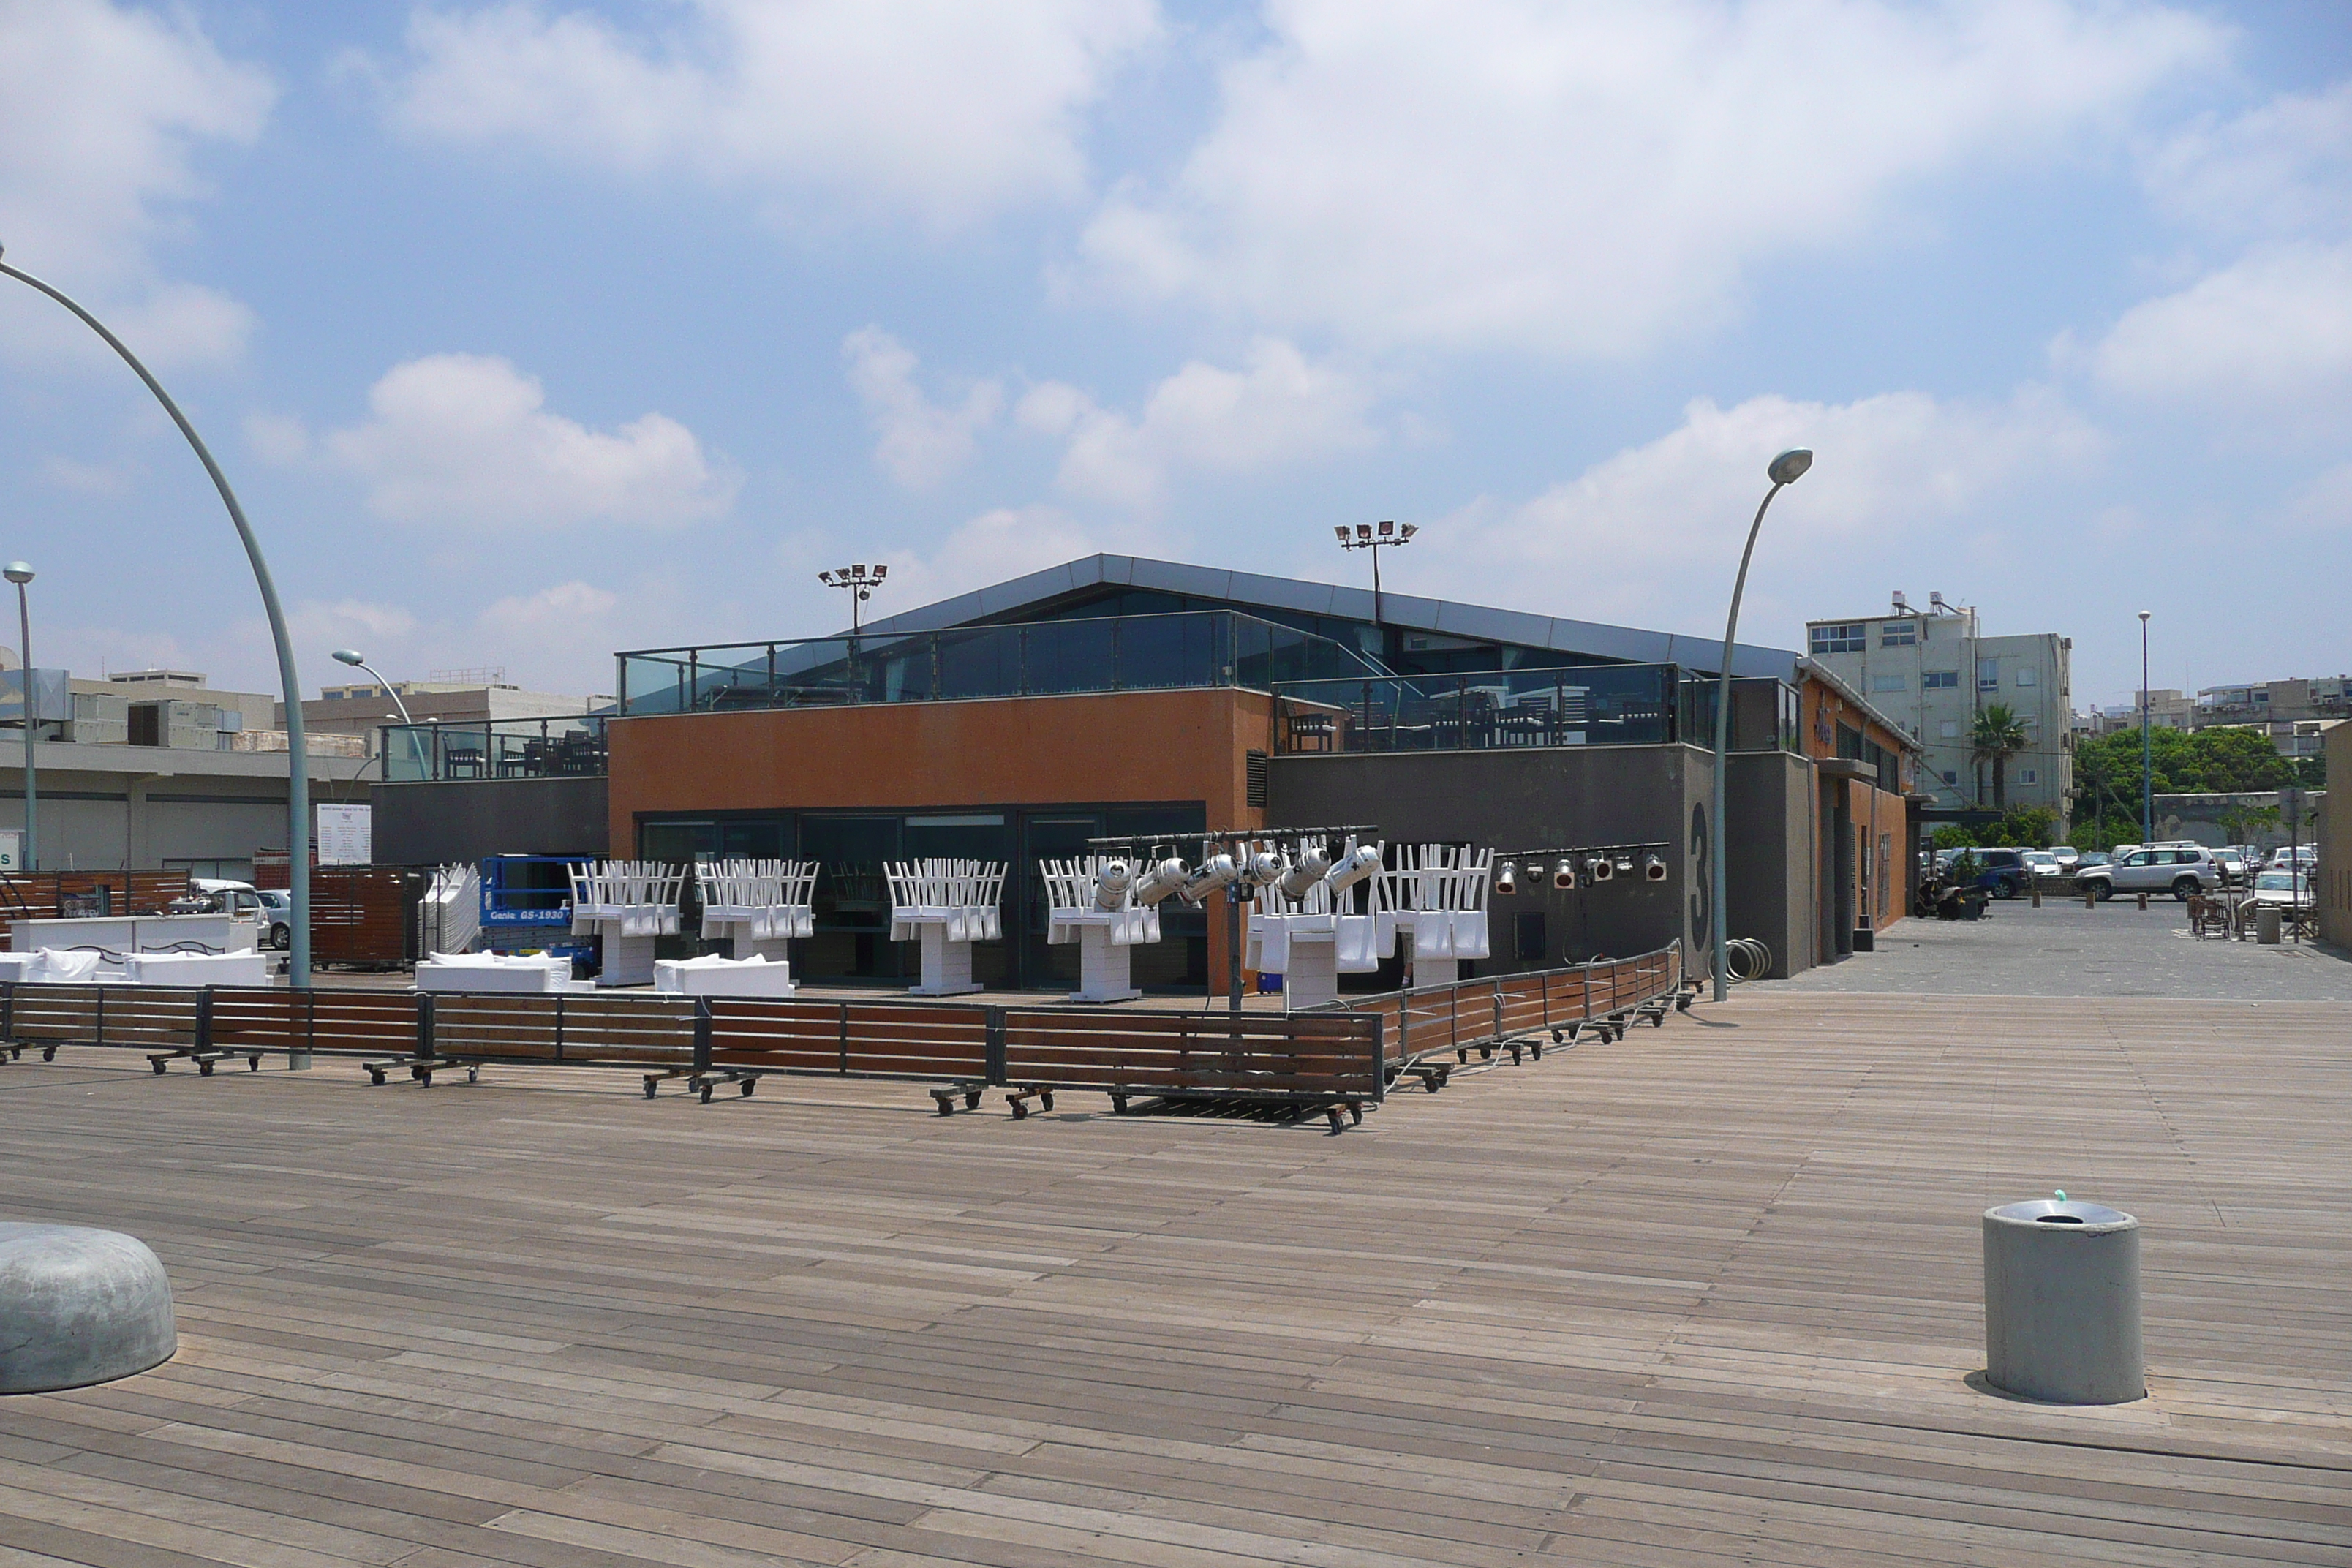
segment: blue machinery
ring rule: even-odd
[[[573,936],[570,871],[572,861],[563,857],[513,855],[488,857],[479,863],[481,943],[486,950],[502,952],[539,951],[565,955],[593,970],[596,952],[593,939]]]

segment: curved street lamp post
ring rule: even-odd
[[[1727,994],[1727,883],[1725,834],[1727,763],[1731,674],[1738,616],[1752,553],[1766,510],[1780,491],[1807,472],[1814,457],[1811,449],[1798,448],[1780,453],[1767,468],[1771,487],[1758,510],[1746,543],[1731,598],[1719,672],[1716,729],[1710,842],[1713,1000],[1722,1003]]]
[[[17,869],[29,872],[37,868],[36,728],[37,708],[30,647],[27,586],[37,574],[27,563],[15,560],[0,570],[5,580],[16,585],[20,609],[20,714],[24,726],[24,775],[25,826]]]
[[[94,331],[136,374],[165,410],[193,448],[225,504],[252,567],[274,641],[285,707],[289,752],[289,984],[298,989],[310,987],[310,804],[299,679],[282,609],[263,552],[227,479],[192,424],[151,372],[112,331],[73,299],[47,282],[0,260],[0,271],[50,297]],[[308,1050],[289,1051],[289,1067],[300,1069],[310,1066]]]
[[[351,649],[336,649],[331,656],[335,660],[362,670],[374,679],[393,702],[404,728],[414,728],[414,722],[398,691],[382,674],[368,664],[361,651]],[[381,769],[385,781],[389,780],[389,745],[385,744]]]

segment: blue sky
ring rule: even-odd
[[[818,567],[888,561],[885,611],[1100,548],[1353,582],[1330,526],[1393,517],[1423,525],[1390,585],[1548,613],[1708,632],[1773,451],[1810,444],[1818,466],[1773,509],[1743,637],[1796,647],[1804,619],[1880,610],[1893,588],[1978,605],[1990,631],[2072,635],[2077,705],[2123,701],[2137,682],[2137,610],[2154,611],[2155,685],[2199,685],[2352,669],[2352,20],[2339,5],[1957,4],[1281,0],[1210,6],[1156,0],[673,0],[669,3],[379,5],[0,0],[0,235],[8,260],[79,295],[151,358],[215,444],[266,541],[313,690],[352,644],[396,678],[493,664],[539,689],[608,691],[613,648],[824,633],[839,623]],[[275,684],[256,595],[202,473],[124,371],[49,304],[14,283],[0,297],[0,551],[37,565],[37,654],[84,672],[172,662],[252,689]]]

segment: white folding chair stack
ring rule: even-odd
[[[655,943],[659,936],[677,934],[680,928],[678,901],[687,869],[681,866],[652,861],[581,861],[569,864],[572,905],[572,934],[598,938],[600,952],[599,987],[652,984]]]
[[[1049,911],[1048,944],[1076,944],[1080,947],[1081,988],[1069,996],[1074,1002],[1104,1003],[1132,999],[1142,994],[1131,983],[1130,948],[1161,940],[1160,907],[1137,903],[1131,880],[1112,898],[1102,897],[1102,873],[1112,858],[1097,856],[1064,860],[1040,860],[1040,870],[1047,889]]]
[[[421,900],[421,947],[427,952],[461,953],[472,951],[480,932],[481,892],[479,868],[472,863],[452,863],[436,868]]]
[[[1487,904],[1491,883],[1493,850],[1456,845],[1425,844],[1384,848],[1382,875],[1378,879],[1376,942],[1384,955],[1395,952],[1399,935],[1409,940],[1414,984],[1424,984],[1458,979],[1457,960],[1487,958],[1491,952]]]
[[[695,870],[702,901],[701,935],[705,941],[730,941],[735,959],[761,956],[772,963],[787,960],[789,941],[814,935],[813,893],[818,865],[813,861],[748,858],[698,859]]]
[[[1001,902],[1009,863],[936,858],[907,862],[885,862],[884,868],[892,900],[890,940],[921,942],[921,978],[909,993],[919,995],[961,994],[983,989],[971,976],[971,943],[1003,939]]]

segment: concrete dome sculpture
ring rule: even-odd
[[[52,1391],[111,1381],[158,1366],[176,1352],[176,1337],[170,1287],[162,1263],[145,1244],[128,1235],[94,1228],[31,1223],[0,1223],[0,1394]]]

